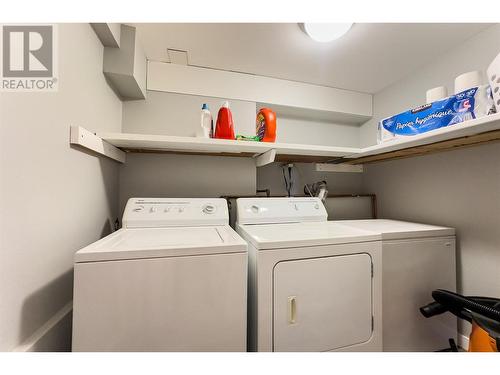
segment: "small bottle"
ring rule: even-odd
[[[213,121],[211,113],[207,104],[205,102],[202,106],[201,117],[201,127],[197,133],[198,138],[199,137],[208,138],[212,138],[213,136]]]

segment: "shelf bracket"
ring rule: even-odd
[[[120,163],[125,163],[126,157],[126,153],[118,148],[112,145],[93,133],[82,127],[78,126],[70,126],[70,144],[86,150],[89,150],[93,153],[105,156]]]
[[[363,173],[364,169],[362,164],[355,165],[347,164],[341,164],[321,163],[316,163],[315,168],[316,171],[323,172],[331,172],[354,173]]]
[[[260,167],[274,162],[275,161],[276,151],[275,149],[271,149],[261,154],[258,154],[254,156],[255,162],[256,167]]]

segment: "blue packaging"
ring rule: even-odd
[[[421,134],[436,129],[457,124],[469,120],[482,117],[495,112],[494,107],[491,90],[488,84],[484,86],[474,87],[441,100],[428,104],[426,104],[380,121],[378,128],[378,143],[397,138],[411,136]]]

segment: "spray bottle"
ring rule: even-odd
[[[207,104],[203,104],[202,106],[201,117],[201,124],[199,130],[198,128],[197,136],[199,137],[208,138],[212,138],[213,136],[213,121],[211,113]]]

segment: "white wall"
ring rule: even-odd
[[[363,180],[364,189],[377,194],[380,217],[409,220],[455,227],[457,231],[458,281],[459,291],[472,295],[500,296],[500,234],[499,228],[500,210],[500,144],[491,144],[431,155],[367,165]],[[375,95],[374,101],[375,118],[363,126],[362,141],[364,145],[375,143],[376,135],[376,120],[423,103],[426,89],[445,84],[452,93],[454,77],[470,70],[484,70],[500,50],[500,25],[496,25],[465,42],[460,49],[446,52],[432,64],[425,67],[403,80]]]
[[[359,142],[360,126],[351,124],[337,124],[328,122],[286,117],[278,117],[277,124],[277,142],[288,143],[297,143],[317,145],[355,147],[359,147]]]
[[[217,116],[217,112],[225,100],[217,98],[152,91],[147,91],[147,100],[130,101],[123,103],[123,132],[135,133],[169,135],[180,136],[195,136],[201,121],[201,109],[203,102],[208,104],[214,118],[214,127]],[[246,135],[255,133],[255,119],[256,107],[254,102],[229,100],[236,133]]]
[[[425,66],[403,79],[374,95],[373,101],[373,118],[361,126],[360,133],[360,147],[376,144],[377,136],[376,130],[378,121],[384,118],[418,106],[425,103],[426,91],[431,88],[439,86],[447,86],[449,95],[454,93],[454,78],[463,73],[474,70],[482,71],[484,83],[487,83],[485,72],[489,64],[500,51],[500,24],[496,24],[466,41],[458,48],[450,50],[443,46],[443,52],[431,63]]]
[[[120,168],[120,214],[121,214],[129,197],[218,197],[224,195],[251,195],[256,193],[256,170],[254,162],[251,158],[204,156],[197,155],[153,154],[128,154],[126,163]]]
[[[88,24],[61,24],[59,28],[59,91],[55,93],[0,93],[0,213],[0,350],[6,351],[15,349],[69,302],[72,298],[72,279],[73,255],[76,250],[100,238],[111,231],[111,226],[118,213],[118,168],[115,162],[99,158],[71,148],[69,144],[69,125],[79,125],[94,131],[121,131],[121,103],[106,83],[102,73],[103,47]],[[45,350],[69,350],[70,319],[65,318],[68,324],[58,325],[64,332],[47,332],[57,339],[43,344]]]

